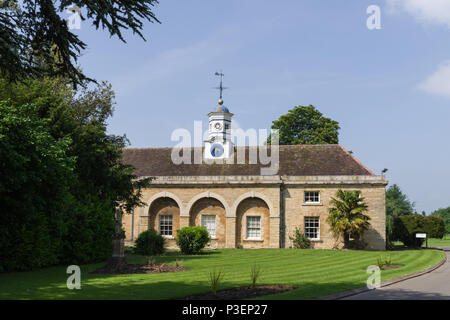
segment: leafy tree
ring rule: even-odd
[[[106,131],[107,121],[113,113],[115,95],[110,84],[103,82],[88,90],[86,86],[77,91],[71,86],[69,81],[62,78],[47,78],[40,80],[27,80],[21,83],[10,83],[4,80],[0,80],[0,100],[9,100],[17,108],[22,105],[32,103],[36,105],[39,116],[46,121],[53,136],[57,139],[66,137],[71,139],[71,145],[69,155],[76,158],[75,172],[80,183],[74,192],[84,194],[95,195],[101,199],[112,201],[113,207],[122,206],[126,212],[130,212],[136,205],[140,205],[140,191],[143,185],[147,184],[149,180],[135,181],[137,177],[132,174],[134,167],[121,163],[122,150],[130,143],[125,136],[108,135]]]
[[[60,0],[62,1],[4,0],[0,4],[0,76],[13,80],[26,79],[30,77],[37,78],[44,76],[62,76],[69,77],[74,84],[81,84],[88,79],[76,66],[77,59],[86,45],[77,35],[70,31],[65,20],[59,14],[76,5],[82,20],[90,19],[94,27],[105,29],[112,36],[117,36],[121,41],[125,42],[122,32],[129,29],[145,41],[142,31],[144,21],[159,22],[151,8],[157,4],[158,0],[148,0],[74,1]]]
[[[23,116],[23,112],[29,110],[28,103],[33,105],[33,113],[28,116],[39,120],[47,133],[54,141],[66,141],[63,155],[60,151],[61,160],[70,161],[70,176],[58,176],[57,191],[43,193],[45,189],[32,181],[19,191],[11,186],[23,186],[17,180],[28,181],[33,178],[44,181],[60,171],[48,169],[45,163],[30,167],[24,166],[18,161],[2,161],[2,168],[6,176],[17,175],[14,182],[4,188],[11,189],[11,203],[21,203],[21,197],[33,199],[33,203],[23,202],[25,204],[39,206],[40,220],[45,226],[45,216],[55,216],[49,221],[57,221],[59,227],[51,227],[39,232],[44,235],[50,233],[49,238],[57,241],[59,248],[55,249],[55,259],[44,260],[39,265],[23,260],[17,268],[27,268],[31,265],[40,266],[57,263],[84,263],[103,260],[111,255],[111,236],[114,232],[116,207],[120,207],[124,212],[129,212],[136,206],[142,205],[141,198],[141,190],[149,183],[148,179],[139,180],[133,173],[134,168],[121,162],[122,151],[128,142],[125,136],[108,135],[106,131],[106,122],[113,112],[114,94],[109,84],[101,83],[90,89],[74,90],[67,80],[60,78],[45,79],[39,80],[27,80],[17,83],[11,83],[4,79],[0,79],[0,101],[8,101],[8,111],[12,119]],[[33,149],[23,142],[27,136],[33,134],[33,128],[24,124],[22,138],[13,138],[11,129],[5,129],[5,135],[9,140],[7,146],[13,150],[18,148],[24,152],[20,155],[26,159],[32,156]],[[3,202],[1,211],[12,218],[27,215],[26,205],[7,208]],[[0,233],[2,244],[1,248],[7,248],[27,242],[23,237],[6,237],[7,233]],[[1,230],[8,230],[15,227],[6,224],[9,220],[5,218],[0,220]],[[37,232],[33,224],[28,224],[24,227],[32,234]],[[14,256],[11,251],[5,251],[10,260]],[[15,166],[19,166],[23,171],[19,172]],[[57,207],[55,203],[60,203],[63,207]],[[62,195],[59,190],[66,191]],[[0,184],[8,181],[3,179]],[[36,175],[33,170],[41,174]]]
[[[327,221],[336,238],[342,237],[344,242],[344,248],[349,248],[355,245],[351,244],[350,235],[354,240],[354,244],[359,246],[361,237],[364,231],[368,229],[370,225],[369,220],[371,218],[363,213],[369,210],[361,195],[360,191],[349,191],[337,190],[336,197],[331,199],[332,208],[329,208],[329,214]]]
[[[51,134],[45,121],[38,116],[37,109],[35,105],[22,105],[18,109],[9,102],[3,100],[0,104],[0,185],[0,211],[2,215],[0,222],[0,271],[21,270],[39,267],[59,262],[61,252],[64,246],[60,236],[67,231],[67,218],[70,213],[70,207],[72,200],[70,193],[71,181],[74,177],[75,158],[68,156],[71,140],[67,138],[55,139]]]
[[[312,105],[307,106],[297,106],[290,110],[287,114],[283,115],[277,120],[273,121],[272,129],[279,129],[279,145],[286,145],[313,144],[338,144],[338,131],[340,128],[338,122],[326,117]],[[270,144],[271,139],[270,135],[266,144]]]
[[[394,184],[387,189],[386,194],[386,211],[388,215],[397,216],[409,214],[416,212],[414,211],[415,203],[410,201],[407,196],[403,193],[398,185]]]
[[[411,214],[415,212],[414,208],[415,204],[409,200],[407,196],[403,193],[398,185],[394,184],[387,189],[386,194],[386,233],[389,240],[398,240],[393,238],[393,227],[394,219],[399,216]]]
[[[449,234],[450,232],[450,207],[446,207],[448,208],[442,208],[435,211],[431,213],[431,215],[436,216],[442,217],[444,221],[445,225],[445,229],[447,234]]]

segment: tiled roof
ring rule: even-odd
[[[135,174],[139,176],[228,176],[251,175],[260,175],[261,167],[268,167],[271,165],[253,164],[249,164],[249,148],[257,148],[255,147],[237,147],[237,152],[235,152],[235,164],[174,164],[171,158],[172,148],[129,148],[124,150],[123,155],[123,162],[132,165],[136,168]],[[342,146],[337,145],[299,145],[279,146],[279,172],[275,175],[300,176],[343,175],[372,175],[374,174],[350,154],[342,147]],[[242,164],[237,164],[236,156],[239,151],[245,151],[245,155],[246,162]],[[194,163],[194,149],[198,152],[200,148],[190,148],[191,150],[191,163]]]

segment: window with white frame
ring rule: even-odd
[[[159,220],[160,234],[164,236],[171,236],[174,234],[172,233],[173,227],[173,222],[172,215],[160,215],[159,218]]]
[[[305,191],[304,194],[304,203],[320,203],[320,192],[318,191]]]
[[[318,240],[320,237],[320,221],[319,217],[305,217],[304,220],[304,232],[305,236],[309,238],[314,240]]]
[[[260,239],[261,237],[261,217],[259,216],[247,216],[247,234],[246,232],[247,239]]]
[[[202,226],[206,228],[211,238],[216,236],[216,216],[214,215],[202,215]]]

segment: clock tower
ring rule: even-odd
[[[228,108],[223,105],[223,100],[219,98],[217,109],[208,114],[209,118],[209,133],[208,140],[205,141],[205,146],[204,155],[205,159],[227,159],[233,156],[234,150],[234,146],[231,140],[231,119],[233,114],[229,112]]]

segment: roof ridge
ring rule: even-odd
[[[338,144],[300,144],[296,145],[277,145],[280,147],[322,147],[341,146]],[[175,146],[171,147],[128,147],[123,149],[130,150],[138,150],[159,149],[172,149],[176,147]],[[254,145],[250,146],[246,145],[244,146],[240,145],[234,147],[243,148],[257,147],[268,146],[273,146],[271,145]],[[192,146],[188,147],[180,146],[182,148],[203,148],[206,146]]]
[[[198,146],[185,149],[190,154],[189,159],[186,163],[173,163],[172,156],[173,148],[124,148],[122,155],[123,162],[133,165],[136,169],[135,173],[139,176],[187,176],[210,175],[214,176],[229,175],[260,175],[260,169],[268,165],[260,161],[259,154],[256,164],[250,161],[252,151],[257,152],[259,146],[239,146],[234,153],[236,158],[240,151],[245,154],[245,163],[233,162],[234,165],[223,163],[210,164],[206,163],[196,163],[196,152],[202,152],[204,147]],[[372,172],[340,145],[295,145],[281,146],[279,157],[279,174],[296,176],[313,175],[374,175]],[[267,153],[270,153],[270,146]],[[188,156],[183,153],[183,157]]]

